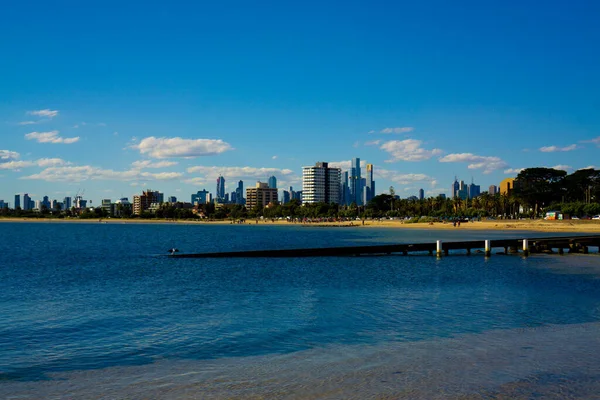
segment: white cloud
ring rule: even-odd
[[[140,161],[136,161],[131,164],[133,169],[157,168],[163,168],[173,166],[178,164],[177,162],[171,161],[162,161],[156,162],[149,160],[138,160]]]
[[[43,119],[42,120],[36,121],[23,121],[18,123],[18,125],[24,126],[27,125],[31,125],[38,124],[42,122],[47,121]]]
[[[589,140],[585,140],[579,142],[581,143],[593,143],[599,146],[600,146],[600,136],[597,137]]]
[[[480,156],[470,153],[456,153],[452,154],[449,154],[439,159],[440,162],[469,162],[468,169],[482,169],[484,174],[488,174],[496,170],[507,168],[508,164],[498,157],[490,156]]]
[[[147,154],[154,158],[162,158],[181,157],[190,158],[213,155],[219,154],[233,149],[230,144],[219,139],[183,139],[179,137],[169,138],[164,138],[148,137],[141,140],[138,144],[134,144],[129,147],[139,150],[141,154]]]
[[[403,174],[395,171],[384,169],[374,168],[374,174],[376,178],[382,178],[391,181],[395,183],[404,185],[413,183],[418,182],[435,182],[435,179],[425,174],[417,173]]]
[[[7,150],[0,150],[0,160],[14,160],[19,158],[20,156],[20,154],[16,152]]]
[[[339,168],[343,170],[349,170],[351,167],[351,162],[352,161],[349,160],[345,161],[340,161],[328,162],[328,166],[331,168]],[[361,160],[360,163],[360,167],[362,168],[366,168],[366,164],[367,164],[365,160]]]
[[[381,141],[382,140],[373,140],[375,141],[371,141],[365,142],[365,146],[370,146],[374,145],[376,146],[380,145]]]
[[[377,132],[375,130],[371,130],[367,133],[369,134],[373,134]]]
[[[524,168],[510,168],[505,170],[504,169],[504,174],[518,175],[520,172],[524,170]]]
[[[9,170],[18,171],[22,168],[24,168],[31,167],[36,165],[34,162],[30,161],[8,161],[10,162],[0,163],[0,170]]]
[[[144,180],[175,180],[183,177],[183,173],[171,172],[167,172],[151,173],[133,169],[124,171],[117,171],[109,169],[104,169],[87,165],[85,166],[55,166],[46,168],[39,173],[19,178],[29,180],[42,180],[52,182],[79,182],[89,180],[137,181]]]
[[[578,148],[576,144],[573,144],[565,147],[551,146],[541,147],[539,150],[542,152],[563,152],[572,151]]]
[[[42,110],[38,110],[28,111],[27,114],[37,116],[43,117],[52,118],[56,117],[59,113],[59,111],[57,110],[43,109]]]
[[[27,168],[36,166],[43,167],[57,166],[71,164],[59,158],[43,158],[36,161],[12,161],[4,163],[0,163],[0,170],[9,170],[18,171],[23,168]]]
[[[29,140],[37,140],[38,143],[49,143],[58,144],[56,143],[71,144],[76,142],[80,139],[79,137],[65,138],[59,136],[59,131],[55,130],[54,131],[44,132],[32,132],[25,135],[25,138]]]
[[[195,166],[187,169],[187,172],[191,174],[196,173],[203,175],[201,178],[204,180],[214,180],[220,175],[224,176],[227,179],[253,178],[266,180],[269,177],[273,175],[278,178],[281,176],[289,176],[293,175],[293,171],[289,169],[267,168],[243,167],[228,167],[206,166]]]
[[[436,155],[440,155],[443,151],[440,149],[436,149],[428,150],[421,147],[422,141],[414,139],[406,139],[400,141],[396,140],[385,142],[379,148],[389,153],[393,158],[385,162],[392,162],[401,160],[406,161],[420,161],[427,160]]]
[[[273,158],[271,159],[275,160],[279,157],[276,155],[275,155],[271,157]]]
[[[593,165],[589,165],[589,166],[583,168],[577,169],[580,170],[592,169],[596,169],[599,168]]]
[[[386,134],[399,134],[412,132],[415,129],[412,127],[394,127],[392,128],[386,128],[382,129],[379,133]],[[370,131],[373,132],[375,131]]]
[[[550,168],[558,170],[562,170],[568,172],[574,168],[568,165],[557,165],[550,167]]]

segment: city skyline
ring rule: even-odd
[[[544,166],[572,171],[598,165],[600,131],[598,57],[594,51],[600,32],[594,17],[600,13],[600,5],[592,2],[570,4],[568,12],[556,1],[541,8],[509,2],[494,5],[474,3],[465,8],[447,3],[370,5],[306,3],[303,8],[250,6],[244,3],[191,5],[175,19],[165,18],[161,10],[133,1],[116,12],[114,8],[77,4],[65,11],[41,2],[8,4],[3,10],[1,32],[12,40],[0,42],[0,50],[8,62],[0,63],[0,82],[4,101],[0,103],[0,199],[11,203],[17,193],[61,199],[83,189],[96,205],[104,198],[130,197],[150,187],[183,199],[205,188],[212,191],[219,174],[226,178],[225,194],[235,191],[239,179],[250,183],[276,176],[278,189],[302,186],[302,167],[324,160],[347,171],[354,157],[375,165],[376,194],[385,193],[391,185],[402,198],[414,194],[423,187],[425,197],[449,193],[449,183],[455,175],[470,183],[472,178],[484,188],[516,175],[521,168]],[[111,20],[110,33],[102,27]],[[344,15],[333,20],[327,15]]]

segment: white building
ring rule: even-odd
[[[339,203],[340,196],[341,168],[329,168],[327,162],[317,162],[315,166],[303,167],[302,203],[315,203],[319,202],[332,203]]]

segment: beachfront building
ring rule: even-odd
[[[114,216],[115,214],[115,204],[111,202],[113,201],[110,199],[102,199],[101,204],[101,209],[109,216]]]
[[[317,162],[315,166],[303,167],[302,203],[316,203],[320,202],[333,203],[339,203],[340,199],[341,172],[340,168],[330,168],[327,162]]]
[[[264,207],[271,203],[276,203],[278,198],[277,193],[277,189],[273,188],[270,188],[268,183],[264,183],[259,181],[254,188],[246,188],[246,206],[249,210],[257,206]]]
[[[121,198],[115,202],[115,208],[114,210],[115,216],[120,217],[126,216],[127,217],[131,215],[133,210],[133,206],[131,202],[126,198]]]
[[[150,210],[152,204],[155,203],[162,204],[164,199],[164,194],[157,191],[152,191],[149,189],[142,193],[142,195],[135,195],[133,199],[133,215],[141,215],[145,211]]]

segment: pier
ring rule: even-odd
[[[433,243],[424,243],[359,246],[352,246],[321,248],[309,248],[241,251],[208,253],[173,253],[168,257],[177,258],[255,258],[318,257],[331,257],[381,255],[421,253],[440,256],[448,256],[452,250],[453,254],[462,251],[468,255],[475,251],[489,257],[494,249],[502,249],[502,254],[520,254],[526,256],[537,253],[579,253],[588,254],[590,247],[600,248],[600,235],[586,236],[572,236],[486,240],[462,241],[437,241]]]

